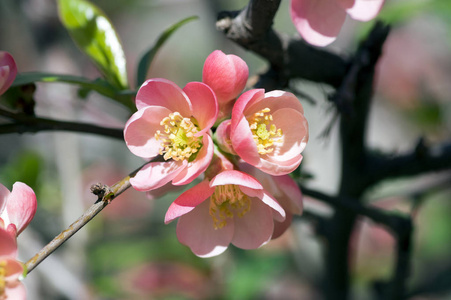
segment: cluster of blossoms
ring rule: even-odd
[[[348,14],[354,19],[360,21],[369,21],[377,16],[385,0],[291,0],[290,10],[291,18],[297,30],[308,43],[318,46],[325,46],[333,42],[337,36]]]
[[[25,288],[18,278],[27,273],[25,267],[21,262],[17,261],[17,236],[25,229],[32,219],[36,211],[37,205],[36,197],[34,192],[30,187],[25,184],[20,182],[16,182],[11,192],[4,186],[0,183],[0,299],[26,299],[26,293]]]
[[[178,218],[177,235],[180,242],[188,246],[197,256],[208,257],[223,253],[230,243],[242,249],[254,249],[281,235],[290,226],[292,215],[302,213],[302,195],[297,185],[288,174],[298,167],[302,159],[302,153],[308,140],[308,125],[299,101],[293,94],[282,91],[265,92],[261,89],[253,89],[242,93],[248,78],[248,67],[242,59],[233,55],[227,55],[217,50],[210,54],[204,64],[202,82],[190,82],[182,89],[169,80],[159,78],[147,80],[140,88],[136,97],[137,112],[127,121],[124,131],[125,141],[131,152],[140,157],[151,160],[129,181],[137,191],[150,191],[188,184],[203,174],[203,181],[180,195],[170,206],[165,217],[165,224]],[[163,158],[155,160],[159,156]]]

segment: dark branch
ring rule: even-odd
[[[217,28],[224,33],[226,37],[248,50],[252,51],[267,60],[275,72],[271,86],[286,87],[289,79],[294,78],[300,78],[328,84],[335,87],[339,86],[346,72],[346,61],[339,56],[318,48],[313,47],[305,43],[299,39],[293,39],[272,29],[273,18],[280,4],[280,0],[251,0],[247,6],[242,10],[238,12],[223,12],[218,15]]]
[[[1,109],[0,110],[0,116],[13,120],[13,123],[4,124],[0,125],[0,134],[15,133],[34,133],[42,131],[65,131],[87,133],[105,136],[123,140],[123,129],[108,128],[85,123],[64,121],[60,121],[46,118],[42,118],[30,116],[23,114],[14,113]]]

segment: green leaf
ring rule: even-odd
[[[89,56],[104,75],[107,81],[119,89],[126,89],[128,86],[125,56],[121,44],[115,31],[111,23],[102,11],[97,7],[88,1],[84,0],[58,0],[59,14],[61,21],[81,50]]]
[[[149,68],[154,58],[158,51],[163,45],[170,36],[179,28],[183,25],[193,20],[198,19],[198,16],[191,16],[180,21],[166,29],[158,38],[155,44],[144,54],[139,63],[137,73],[137,86],[140,86],[144,82]]]

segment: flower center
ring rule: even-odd
[[[253,138],[257,146],[258,153],[263,155],[270,153],[274,151],[274,142],[282,142],[283,138],[282,137],[283,134],[281,129],[276,127],[276,125],[272,122],[273,118],[268,107],[255,113],[250,117],[247,118],[252,132]]]
[[[196,137],[193,135],[199,131],[195,123],[195,119],[185,118],[181,116],[179,112],[169,113],[169,116],[164,118],[159,124],[165,127],[163,131],[159,130],[155,133],[156,140],[161,140],[161,147],[159,153],[163,156],[165,160],[171,159],[178,160],[188,159],[190,161],[194,159],[196,154],[202,145],[201,141],[203,137]]]
[[[7,262],[5,261],[0,261],[0,298],[1,300],[6,299],[5,291],[6,283],[6,266]]]
[[[234,212],[239,217],[244,216],[250,209],[250,201],[249,197],[240,190],[238,186],[234,185],[224,185],[220,186],[216,186],[215,190],[213,194],[210,198],[210,205],[209,212],[212,217],[214,224],[215,229],[219,229],[224,227],[227,223],[226,218],[234,218]]]

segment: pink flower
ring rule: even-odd
[[[290,14],[293,22],[297,30],[308,43],[318,46],[325,46],[333,42],[338,34],[348,13],[353,19],[361,21],[368,21],[376,17],[382,7],[384,0],[291,0]]]
[[[285,212],[277,202],[263,187],[256,179],[242,172],[234,170],[220,172],[211,181],[205,180],[182,194],[172,203],[167,212],[165,218],[166,224],[179,217],[177,228],[177,236],[180,242],[188,246],[197,256],[206,257],[214,256],[224,252],[230,243],[242,249],[255,249],[267,243],[271,238],[274,228],[274,220],[281,222],[285,219]]]
[[[129,180],[135,189],[141,191],[149,191],[163,186],[172,180],[172,184],[181,185],[189,183],[204,171],[210,163],[213,153],[213,143],[210,134],[210,129],[216,120],[218,111],[217,101],[214,93],[206,84],[198,82],[190,82],[182,90],[174,83],[168,80],[159,78],[147,80],[140,88],[136,97],[136,105],[138,110],[127,122],[124,131],[124,137],[127,145],[131,152],[148,160],[162,154],[165,161],[153,162],[148,164]]]
[[[272,91],[265,94],[263,89],[253,89],[241,95],[235,103],[232,113],[230,136],[233,149],[244,161],[271,175],[282,175],[290,173],[301,163],[302,157],[301,153],[304,149],[308,140],[308,124],[303,112],[302,106],[298,99],[291,93],[280,91]]]
[[[213,89],[216,95],[219,107],[219,113],[218,118],[221,119],[228,116],[232,110],[233,102],[243,90],[246,84],[248,78],[249,72],[247,64],[239,57],[234,55],[225,55],[221,50],[216,50],[209,55],[204,63],[202,81]]]
[[[13,58],[8,52],[0,51],[0,95],[1,95],[10,87],[13,82],[15,78],[17,73],[17,69],[16,64]]]
[[[291,224],[292,220],[294,214],[301,215],[303,210],[303,203],[302,199],[303,197],[300,188],[296,183],[289,175],[275,176],[271,176],[248,164],[241,162],[239,165],[239,169],[256,178],[262,185],[266,191],[267,191],[275,198],[285,211],[286,215],[285,220],[281,222],[275,221],[274,224],[274,231],[272,237],[274,239],[282,235],[288,228]]]
[[[11,235],[15,237],[21,233],[28,225],[34,216],[36,211],[37,205],[36,196],[33,190],[27,185],[17,181],[13,186],[11,193],[4,185],[0,184],[0,228],[6,229]]]
[[[24,268],[21,262],[16,260],[17,252],[17,246],[15,238],[8,232],[0,227],[0,299],[16,299],[14,300],[26,299],[26,291],[24,285],[19,281],[19,277],[23,274]]]

